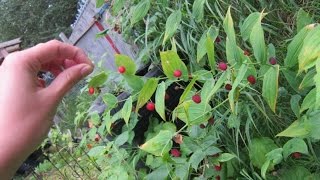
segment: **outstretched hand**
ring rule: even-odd
[[[8,179],[12,177],[17,169],[22,163],[39,145],[43,141],[52,125],[57,106],[67,92],[78,82],[93,71],[93,65],[82,50],[76,47],[59,42],[54,40],[20,52],[13,53],[7,56],[0,68],[0,179]],[[39,71],[50,71],[57,77],[48,87],[42,87],[38,80],[37,75]]]

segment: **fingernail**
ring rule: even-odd
[[[93,67],[89,65],[84,66],[81,70],[81,73],[83,77],[84,77],[90,74],[91,72],[92,74],[93,68]]]

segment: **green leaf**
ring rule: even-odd
[[[179,27],[179,26],[181,22],[182,15],[180,10],[177,10],[173,12],[168,18],[166,22],[166,26],[165,33],[164,37],[163,44],[173,36],[174,36],[174,35]]]
[[[237,45],[236,44],[235,32],[234,28],[233,19],[232,19],[230,10],[231,8],[229,7],[225,18],[223,24],[223,26],[227,35],[226,42],[226,48],[227,60],[231,65],[232,67],[236,62],[240,62],[241,59],[239,54]]]
[[[206,45],[206,49],[208,58],[208,62],[210,66],[211,70],[212,73],[215,74],[216,67],[215,52],[214,39],[212,38],[208,35],[207,34]]]
[[[141,0],[136,6],[132,7],[131,12],[131,16],[132,14],[130,21],[131,19],[131,26],[132,26],[136,23],[143,19],[147,14],[150,8],[150,0]]]
[[[189,163],[183,163],[185,164],[180,164],[176,165],[175,172],[174,174],[179,178],[182,180],[187,179],[188,175],[189,175],[189,171],[190,165]]]
[[[108,79],[108,75],[104,72],[103,72],[99,73],[99,74],[92,77],[88,84],[90,84],[87,86],[92,87],[99,87],[103,85],[107,80]]]
[[[117,146],[121,146],[128,141],[129,137],[129,133],[130,132],[126,131],[124,132],[118,136],[117,137],[115,140],[114,144]]]
[[[241,32],[241,35],[244,41],[247,41],[250,37],[252,30],[252,29],[256,23],[260,21],[260,19],[261,13],[257,12],[253,12],[255,13],[251,13],[245,20],[240,28]]]
[[[303,122],[299,121],[294,121],[287,129],[276,135],[278,138],[278,136],[291,137],[303,137],[307,135],[308,135],[309,132],[305,129],[304,124]]]
[[[266,179],[266,173],[268,169],[270,164],[270,160],[268,160],[262,165],[261,170],[261,175],[263,179]]]
[[[262,13],[261,13],[259,21],[256,22],[253,27],[250,36],[250,42],[252,46],[254,54],[255,57],[258,62],[265,64],[266,62],[267,55],[266,50],[266,46],[264,36],[264,32],[261,23],[262,17]]]
[[[104,6],[105,1],[106,0],[96,0],[96,8],[100,8],[103,4]]]
[[[311,108],[315,106],[316,101],[316,97],[317,91],[316,93],[316,88],[315,88],[311,90],[304,99],[302,104],[301,106],[300,113],[304,112],[306,110]]]
[[[302,29],[307,25],[311,24],[313,21],[313,20],[309,15],[309,14],[302,9],[303,8],[300,8],[297,14],[297,32],[298,32]]]
[[[276,149],[275,149],[266,154],[267,160],[270,160],[274,166],[275,165],[281,163],[283,159],[283,154],[282,156],[283,150],[283,148],[278,148]]]
[[[192,89],[197,79],[196,77],[192,79],[192,80],[185,89],[183,93],[180,97],[179,104],[181,104],[186,98]]]
[[[201,22],[204,16],[204,6],[205,0],[195,0],[193,4],[192,12],[193,16],[195,19],[195,21],[199,23],[200,22]]]
[[[172,140],[171,140],[174,134],[170,131],[166,130],[161,130],[157,135],[146,142],[142,145],[141,144],[140,149],[156,156],[162,156],[166,153],[168,153],[172,146]]]
[[[272,43],[268,45],[268,59],[272,57],[276,57],[276,53],[274,45]]]
[[[292,165],[294,166],[289,166],[290,169],[284,169],[284,174],[283,172],[279,178],[279,179],[284,180],[305,180],[310,179],[307,177],[311,175],[311,172],[310,174],[309,170],[302,166],[296,166]]]
[[[306,37],[310,31],[311,29],[307,27],[305,27],[295,36],[290,44],[289,44],[286,57],[284,61],[285,65],[286,66],[290,68],[291,68],[298,64],[298,60],[299,54],[303,45],[303,42]]]
[[[165,111],[165,101],[166,87],[165,82],[161,82],[158,86],[156,93],[155,100],[155,108],[158,113],[163,120],[166,120]]]
[[[247,64],[242,64],[240,68],[236,78],[234,82],[233,81],[232,89],[229,93],[228,96],[231,111],[234,112],[235,108],[234,105],[235,107],[235,102],[234,95],[235,97],[235,92],[237,88],[243,79],[246,74],[246,73],[248,69],[248,68]]]
[[[199,104],[197,104],[192,101],[185,101],[176,108],[173,113],[173,119],[175,119],[177,117],[184,122],[189,125],[187,126],[198,125],[205,122],[206,122],[210,119],[211,115],[210,113],[211,107],[209,104],[202,102]]]
[[[204,103],[209,103],[209,102],[213,97],[215,94],[221,87],[226,81],[228,77],[228,72],[223,72],[225,73],[222,73],[220,77],[216,83],[212,82],[214,84],[213,88],[210,88],[210,92],[207,92],[205,88],[205,90],[202,90],[201,95],[202,98]],[[204,84],[207,85],[203,87],[206,87],[211,85],[207,83],[209,83],[212,81],[206,81],[208,82]]]
[[[316,26],[312,31],[310,31],[304,40],[302,48],[298,58],[299,60],[299,72],[305,71],[314,66],[317,59],[319,58],[320,54],[320,26]]]
[[[104,103],[106,104],[108,109],[113,109],[118,103],[118,101],[117,96],[116,98],[113,94],[107,93],[105,93],[102,98]]]
[[[276,66],[270,67],[270,68],[264,76],[262,94],[263,96],[267,102],[272,111],[275,112],[276,110],[276,106],[278,94],[278,88],[279,70],[279,65],[274,65]]]
[[[225,162],[229,161],[234,158],[238,157],[234,155],[229,153],[223,153],[220,155],[219,156],[217,159],[217,161],[221,162]]]
[[[143,87],[144,86],[144,82],[139,76],[133,75],[123,75],[124,78],[127,83],[135,92],[139,92]]]
[[[119,54],[116,54],[115,57],[115,63],[117,67],[124,66],[126,70],[124,74],[125,75],[134,75],[136,72],[136,65],[134,61],[128,56]]]
[[[209,36],[211,40],[212,39],[211,43],[213,43],[214,39],[216,39],[216,38],[218,34],[218,29],[210,27],[207,31],[204,32],[199,41],[197,45],[197,62],[199,63],[200,61],[206,54],[208,52],[206,47],[207,43],[207,39]],[[212,50],[213,49],[209,50],[212,51]]]
[[[253,165],[254,166],[261,169],[263,165],[267,160],[266,154],[273,150],[278,148],[275,144],[272,139],[265,137],[260,137],[262,138],[258,138],[252,139],[250,144],[249,145],[249,156],[251,161]],[[270,168],[273,169],[273,165],[271,163]]]
[[[124,120],[127,126],[129,123],[129,121],[132,110],[132,102],[133,104],[132,96],[130,96],[125,102],[121,111],[122,113],[122,117]]]
[[[300,93],[299,86],[301,82],[302,79],[301,79],[299,75],[298,77],[296,72],[285,69],[282,69],[282,72],[289,84],[291,88],[297,92],[298,93]]]
[[[290,140],[283,146],[283,155],[285,159],[293,153],[295,152],[299,152],[303,154],[308,154],[308,149],[307,145],[304,141],[303,139],[298,138],[294,138]]]
[[[198,150],[191,155],[189,162],[194,169],[197,170],[200,163],[206,156],[204,152],[200,149],[201,150]]]
[[[158,85],[158,79],[154,78],[149,78],[151,79],[148,79],[141,91],[139,95],[136,108],[136,112],[147,103],[152,96],[156,90]]]
[[[162,166],[153,171],[149,174],[146,176],[146,180],[156,180],[154,179],[161,180],[166,180],[169,174],[170,170],[169,169],[168,170],[169,166],[163,165]]]
[[[188,79],[188,70],[186,66],[180,58],[177,53],[178,52],[171,51],[168,51],[164,52],[160,52],[161,62],[162,67],[165,75],[170,79],[176,79],[176,77],[174,76],[174,72],[175,70],[179,70],[183,73],[182,74],[181,78],[185,80],[186,82]]]
[[[95,112],[91,114],[90,119],[91,117],[91,122],[96,126],[100,124],[100,117],[98,113],[96,112]]]
[[[316,68],[317,74],[315,75],[313,79],[315,83],[316,87],[316,100],[315,107],[318,109],[320,106],[320,58],[319,56],[316,62]]]
[[[122,9],[123,9],[124,6],[126,2],[126,0],[117,0],[113,2],[112,7],[112,11],[115,15],[116,14]]]
[[[300,116],[300,108],[299,101],[301,100],[301,96],[299,95],[294,95],[293,97],[292,95],[290,102],[291,108],[294,113],[296,116],[297,117],[299,118]]]
[[[313,69],[309,71],[308,72],[304,77],[302,81],[299,86],[299,89],[302,90],[303,90],[310,87],[314,86],[315,84],[314,78],[317,73],[316,69]]]
[[[90,156],[93,157],[98,157],[104,155],[107,150],[108,150],[107,147],[108,146],[98,146],[93,148],[88,152],[89,157]]]

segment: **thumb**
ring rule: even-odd
[[[82,79],[88,75],[93,72],[93,67],[87,64],[79,64],[66,69],[55,78],[55,79],[50,85],[47,89],[52,96],[53,94],[56,99],[57,97],[56,101],[62,99],[65,94],[77,83]]]

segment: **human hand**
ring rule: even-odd
[[[0,68],[0,175],[1,179],[8,179],[12,177],[17,169],[22,163],[39,145],[44,139],[53,123],[53,116],[55,115],[57,106],[67,92],[78,82],[93,71],[93,65],[82,50],[76,47],[59,42],[54,40],[23,51],[18,52],[8,55]],[[41,87],[38,80],[37,75],[40,70],[49,71],[56,75],[56,79],[47,87]]]

